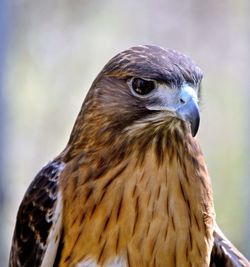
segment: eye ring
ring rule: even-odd
[[[153,80],[136,77],[135,77],[130,80],[130,86],[133,93],[137,96],[143,97],[148,96],[155,88],[156,90],[157,85],[155,81]]]

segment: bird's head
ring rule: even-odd
[[[153,138],[159,129],[164,131],[169,129],[173,130],[178,129],[178,125],[186,128],[194,137],[198,130],[200,117],[198,104],[200,92],[200,85],[202,77],[202,72],[198,66],[188,57],[173,50],[160,48],[156,46],[147,45],[133,47],[120,53],[114,57],[106,64],[93,83],[88,93],[73,130],[71,136],[69,143],[74,144],[74,147],[82,147],[86,145],[89,147],[104,147],[105,144],[112,145],[113,140],[125,133],[123,138],[127,139],[126,134],[129,132],[136,130],[141,141],[143,136],[147,141]]]
[[[200,118],[198,101],[199,103],[200,85],[202,77],[202,72],[198,66],[188,57],[173,50],[160,48],[156,46],[147,45],[133,47],[120,53],[109,61],[98,76],[93,84],[85,101],[84,105],[89,116],[102,116],[104,120],[108,119],[109,122],[117,127],[128,127],[139,121],[153,120],[155,115],[162,118],[170,117],[190,123],[192,135],[195,136],[198,130]]]

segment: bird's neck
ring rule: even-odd
[[[147,125],[143,125],[126,129],[126,139],[122,135],[104,144],[98,151],[94,150],[90,160],[83,155],[82,175],[77,175],[78,192],[81,197],[69,200],[70,213],[84,213],[84,218],[78,226],[82,236],[75,241],[70,237],[68,244],[74,244],[74,246],[66,248],[66,255],[79,250],[82,257],[87,253],[89,257],[100,263],[105,263],[117,256],[122,256],[129,262],[128,266],[153,266],[155,261],[155,266],[208,266],[213,239],[214,211],[210,181],[202,153],[197,143],[184,123],[178,121],[173,125],[169,122],[168,128],[151,128]],[[67,187],[74,191],[75,183],[72,179],[72,186]],[[86,154],[89,155],[90,148],[86,146]],[[74,222],[68,222],[69,228]],[[86,158],[86,166],[83,165]]]

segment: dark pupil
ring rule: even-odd
[[[153,81],[144,80],[140,78],[135,78],[132,83],[133,90],[138,94],[143,95],[145,95],[151,92],[155,87],[155,85]]]

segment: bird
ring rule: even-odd
[[[40,170],[28,188],[18,210],[9,259],[9,267],[88,267],[118,267],[175,266],[186,267],[250,266],[249,262],[224,235],[216,223],[211,181],[201,149],[196,137],[200,122],[200,107],[202,71],[191,58],[179,52],[154,45],[137,45],[119,53],[108,62],[97,76],[89,90],[83,103],[66,146],[60,154]]]

